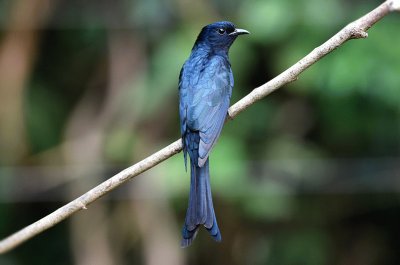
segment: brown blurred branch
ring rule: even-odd
[[[366,38],[368,35],[366,31],[378,21],[391,12],[396,11],[400,11],[400,0],[388,0],[367,14],[355,21],[349,24],[327,41],[315,49],[291,67],[270,81],[255,89],[229,109],[229,117],[233,118],[254,103],[284,85],[297,80],[298,76],[313,64],[332,51],[351,39]],[[85,207],[127,181],[155,166],[165,160],[181,151],[182,147],[181,140],[177,140],[161,150],[117,174],[76,199],[36,222],[0,241],[0,253],[4,253],[16,247],[29,239],[55,225],[78,211],[87,208]]]
[[[47,20],[53,6],[53,2],[48,0],[33,0],[31,1],[16,1],[12,3],[12,7],[10,13],[10,18],[7,22],[6,29],[0,47],[0,97],[3,101],[0,105],[0,151],[1,149],[0,160],[6,164],[13,164],[27,153],[26,130],[24,123],[24,90],[36,56],[41,32],[37,29]]]

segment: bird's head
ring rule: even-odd
[[[195,47],[198,45],[205,45],[209,47],[214,50],[228,51],[229,48],[237,37],[238,36],[244,34],[249,34],[248,30],[240,29],[236,28],[232,22],[224,21],[216,22],[208,25],[203,28],[200,33],[196,40]]]

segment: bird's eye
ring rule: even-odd
[[[223,28],[219,28],[218,31],[219,34],[222,35],[227,31]]]

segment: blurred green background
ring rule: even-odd
[[[400,14],[391,14],[370,29],[368,39],[350,41],[305,72],[298,80],[258,102],[225,126],[221,137],[211,156],[211,174],[215,208],[223,238],[222,244],[215,244],[205,231],[201,231],[191,248],[180,249],[180,231],[186,210],[190,176],[184,170],[182,154],[177,155],[124,185],[70,218],[0,258],[1,265],[88,264],[208,264],[339,265],[400,264],[400,30]],[[172,1],[152,0],[90,1],[68,0],[2,0],[0,4],[0,239],[48,214],[107,178],[179,138],[178,97],[177,83],[179,72],[202,26],[218,20],[230,20],[253,34],[239,38],[231,49],[230,56],[235,78],[234,102],[283,71],[350,22],[378,5],[381,1],[307,0],[254,0]]]

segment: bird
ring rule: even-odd
[[[179,106],[180,126],[185,168],[187,172],[187,155],[189,155],[190,165],[190,186],[188,206],[182,232],[181,247],[185,248],[191,245],[197,234],[199,227],[204,226],[215,241],[220,242],[222,239],[215,215],[212,199],[209,168],[209,155],[219,137],[227,115],[234,82],[231,66],[228,55],[229,49],[239,35],[250,34],[247,30],[236,28],[232,22],[226,21],[219,21],[203,27],[195,42],[190,55],[183,65],[179,77]]]

